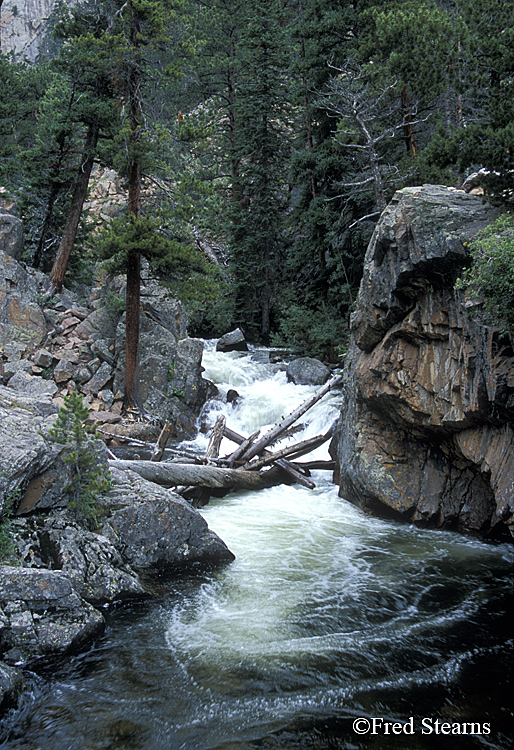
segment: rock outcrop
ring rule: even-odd
[[[34,62],[45,34],[49,17],[56,4],[56,0],[5,0],[1,7],[0,24],[0,32],[1,50],[4,55],[13,52],[19,58]]]
[[[147,264],[143,268],[141,292],[140,381],[145,408],[156,417],[153,425],[120,425],[124,383],[125,329],[123,312],[125,288],[124,278],[100,279],[88,296],[81,298],[67,290],[42,306],[47,277],[33,269],[27,269],[6,252],[8,243],[4,236],[5,243],[0,245],[0,382],[24,397],[51,397],[57,407],[63,404],[62,398],[74,390],[79,390],[90,408],[92,421],[106,426],[111,434],[126,436],[133,431],[142,439],[155,440],[159,432],[158,420],[172,424],[172,437],[186,438],[195,435],[195,421],[213,389],[212,385],[202,378],[203,341],[187,337],[185,306],[149,275]]]
[[[25,684],[22,670],[69,654],[87,646],[104,628],[104,617],[98,606],[153,595],[155,576],[193,565],[225,563],[234,556],[209,527],[201,515],[178,495],[125,471],[113,470],[113,489],[102,499],[97,529],[87,528],[69,505],[70,467],[63,453],[63,446],[49,439],[49,432],[65,396],[78,389],[90,411],[89,421],[99,423],[105,436],[133,435],[142,424],[121,419],[124,353],[123,278],[103,280],[92,290],[83,290],[81,297],[66,290],[42,306],[47,278],[16,261],[9,232],[3,232],[0,257],[0,553],[0,710],[15,704]],[[185,308],[144,272],[141,293],[141,387],[146,406],[156,417],[146,428],[144,439],[155,440],[164,421],[172,424],[171,436],[194,435],[196,418],[213,386],[202,378],[203,341],[187,338]],[[89,443],[100,465],[106,462],[107,448],[98,440]]]
[[[23,684],[23,677],[14,667],[35,667],[42,660],[60,658],[86,647],[104,628],[104,616],[96,607],[119,601],[151,596],[154,592],[154,579],[163,572],[171,572],[196,564],[219,564],[233,560],[234,556],[197,511],[178,495],[125,470],[112,469],[112,488],[98,500],[101,512],[98,516],[99,529],[87,529],[69,503],[69,466],[61,457],[62,446],[46,437],[56,414],[45,416],[39,400],[26,397],[23,404],[0,407],[0,529],[3,559],[0,565],[0,705],[13,703]],[[98,441],[98,463],[106,462],[106,448]],[[8,401],[9,388],[0,388],[0,400]],[[10,537],[10,548],[6,549],[6,536]]]
[[[346,363],[344,411],[330,449],[337,464],[336,476],[341,495],[358,506],[421,524],[496,537],[514,534],[514,360],[511,341],[473,316],[461,293],[454,292],[454,283],[467,259],[466,242],[497,215],[497,210],[484,204],[481,198],[441,186],[400,189],[382,215],[369,246],[356,310],[352,318],[352,341]]]

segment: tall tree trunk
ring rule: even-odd
[[[403,117],[403,123],[404,137],[407,151],[413,156],[417,156],[417,149],[412,126],[412,114],[410,102],[408,86],[406,84],[401,91],[401,102]]]
[[[139,377],[139,340],[140,318],[140,283],[141,261],[140,252],[134,248],[130,248],[127,259],[126,282],[126,351],[125,380],[123,406],[123,411],[134,410],[144,414]],[[136,220],[140,218],[141,208],[141,167],[137,153],[141,129],[141,113],[140,96],[141,74],[139,66],[139,55],[137,54],[129,72],[130,124],[128,181],[128,211]],[[137,44],[137,21],[132,17],[131,40],[136,50]]]
[[[99,134],[99,122],[96,118],[88,127],[81,163],[74,189],[70,210],[50,276],[51,285],[54,292],[61,291],[73,246],[76,236],[87,192],[90,177],[94,161]]]
[[[58,195],[62,188],[62,184],[58,182],[53,182],[48,200],[45,217],[42,226],[37,248],[34,252],[32,263],[34,268],[39,268],[43,257],[45,243],[53,213],[53,208]]]

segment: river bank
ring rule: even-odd
[[[174,749],[327,748],[454,748],[509,747],[512,736],[510,694],[512,656],[510,619],[512,547],[371,517],[338,497],[329,472],[315,473],[316,490],[284,486],[212,500],[201,513],[234,553],[237,559],[222,569],[183,575],[165,583],[170,588],[156,601],[115,607],[107,617],[107,629],[90,650],[59,671],[38,679],[12,718],[8,735],[0,747],[11,750],[60,750],[64,747]],[[241,394],[240,404],[212,403],[211,421],[220,408],[226,411],[234,428],[247,434],[273,421],[303,400],[309,387],[290,385],[278,367],[255,362],[250,355],[218,355],[211,346],[204,358],[206,374],[225,393],[231,386]],[[412,715],[416,734],[391,737],[355,734],[353,723],[357,718],[376,717],[407,723]],[[461,725],[467,722],[490,724],[490,734],[454,736],[421,733],[424,718]],[[330,395],[313,410],[306,434],[330,420],[338,406]],[[187,447],[203,451],[207,439],[202,433]]]

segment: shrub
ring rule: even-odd
[[[90,414],[83,402],[80,393],[74,392],[69,396],[64,398],[64,406],[60,409],[56,420],[49,434],[54,441],[65,446],[66,450],[63,460],[70,470],[71,478],[67,490],[70,494],[69,508],[75,512],[79,519],[92,529],[97,528],[100,516],[105,512],[98,499],[112,487],[110,473],[105,465],[99,461],[98,453],[93,439],[97,428],[86,426],[85,422]]]
[[[461,289],[466,288],[467,294],[472,298],[482,298],[484,311],[492,323],[506,329],[511,340],[514,340],[514,215],[504,214],[478,234],[470,243],[472,264],[457,281],[456,288]]]
[[[16,488],[7,494],[6,502],[6,506],[4,510],[3,516],[0,520],[0,563],[4,563],[14,562],[16,558],[16,549],[11,532],[11,516],[13,507],[18,505],[20,500],[21,492],[20,488]]]

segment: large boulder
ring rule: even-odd
[[[234,560],[234,556],[219,537],[211,531],[202,515],[179,496],[172,492],[146,480],[132,472],[113,469],[112,473],[115,486],[111,494],[110,502],[119,509],[113,511],[103,529],[103,535],[114,543],[120,551],[123,558],[130,566],[139,571],[173,570],[197,563],[220,563]]]
[[[43,432],[48,429],[53,421],[52,417],[44,417],[30,412],[30,398],[24,403],[7,409],[0,405],[0,519],[5,508],[16,514],[19,506],[30,498],[33,505],[38,501],[59,500],[63,495],[64,488],[70,479],[65,468],[59,458],[63,447],[54,443],[43,437]],[[0,388],[0,403],[2,403],[2,392],[9,390]]]
[[[149,593],[136,573],[129,567],[114,544],[102,534],[86,530],[64,514],[44,518],[40,516],[14,519],[11,527],[15,533],[18,561],[21,566],[33,568],[48,568],[61,571],[69,575],[74,589],[81,598],[92,604],[98,605],[145,596]]]
[[[23,225],[20,219],[8,213],[3,213],[0,209],[0,252],[12,257],[16,260],[20,260],[23,252]]]
[[[466,242],[497,215],[497,210],[484,204],[479,197],[439,186],[426,186],[398,191],[378,223],[366,254],[363,278],[352,323],[352,341],[345,368],[345,405],[330,451],[337,462],[336,476],[342,497],[379,513],[389,513],[421,524],[495,536],[514,532],[514,360],[510,343],[497,331],[470,317],[460,294],[454,291],[454,282],[468,259]]]
[[[248,351],[248,346],[244,334],[241,330],[238,328],[223,335],[218,341],[216,347],[216,351],[223,352],[240,351],[244,352]]]
[[[304,357],[293,360],[287,367],[286,372],[287,380],[297,385],[323,385],[331,377],[331,372],[329,368],[319,360],[309,357]]]

